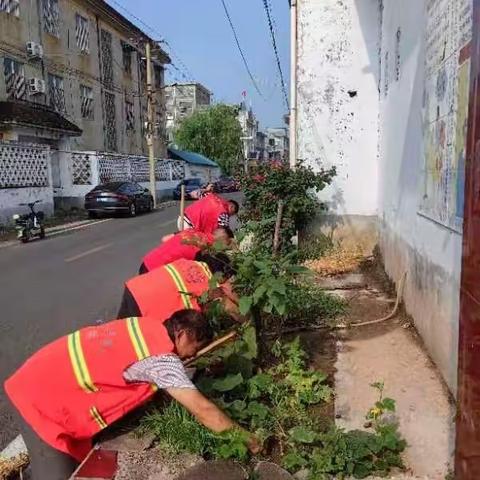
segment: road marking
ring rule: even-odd
[[[113,245],[112,243],[107,243],[109,244],[102,245],[91,249],[82,253],[65,259],[65,262],[68,263],[78,260],[94,253],[96,253],[105,249]]]
[[[105,219],[96,221],[91,221],[87,223],[70,227],[68,227],[54,231],[48,232],[48,229],[47,232],[46,237],[49,237],[54,236],[68,232],[87,228],[92,226],[101,224],[112,220],[111,218],[107,218],[109,219]]]

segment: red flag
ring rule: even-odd
[[[247,91],[245,90],[243,91],[242,92],[242,96],[245,98],[247,95]]]

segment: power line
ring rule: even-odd
[[[248,74],[258,94],[263,97],[263,95],[259,88],[257,83],[250,69],[247,61],[243,51],[240,44],[235,28],[231,19],[229,12],[225,3],[225,0],[221,0],[228,21],[232,30],[235,40],[237,46]]]
[[[269,6],[268,0],[263,0],[263,4],[267,17],[272,43],[280,78],[282,91],[287,109],[289,111],[289,103],[287,91],[280,60],[278,52],[277,44],[273,24],[271,12]]]

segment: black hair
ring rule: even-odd
[[[209,254],[201,251],[195,255],[195,260],[201,262],[206,263],[212,273],[213,274],[217,273],[221,273],[224,280],[226,280],[233,276],[235,272],[231,264],[230,258],[226,254],[222,253]]]
[[[183,330],[194,336],[197,342],[203,345],[209,343],[213,339],[214,333],[212,328],[206,317],[202,313],[192,309],[184,309],[176,312],[167,319],[164,323],[166,329],[172,342],[174,342],[176,332]]]
[[[216,228],[219,230],[223,230],[228,237],[229,238],[231,239],[234,238],[234,234],[231,228],[227,226],[223,226]]]
[[[231,199],[230,198],[229,203],[233,205],[235,209],[235,212],[233,213],[237,214],[239,210],[240,206],[239,208],[239,203],[236,201]]]

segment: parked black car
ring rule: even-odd
[[[191,179],[186,179],[180,182],[176,187],[173,192],[173,197],[176,201],[181,199],[181,185],[185,185],[185,199],[191,199],[191,193],[198,190],[203,187],[202,179],[198,178],[189,178]]]
[[[90,217],[95,217],[99,214],[116,213],[127,213],[132,217],[141,211],[152,211],[154,206],[153,197],[148,189],[134,182],[125,181],[123,182],[113,182],[102,184],[97,186],[85,196],[85,208],[88,212]]]
[[[239,186],[238,182],[234,179],[230,177],[225,176],[221,176],[214,184],[214,191],[218,193],[238,192]]]

